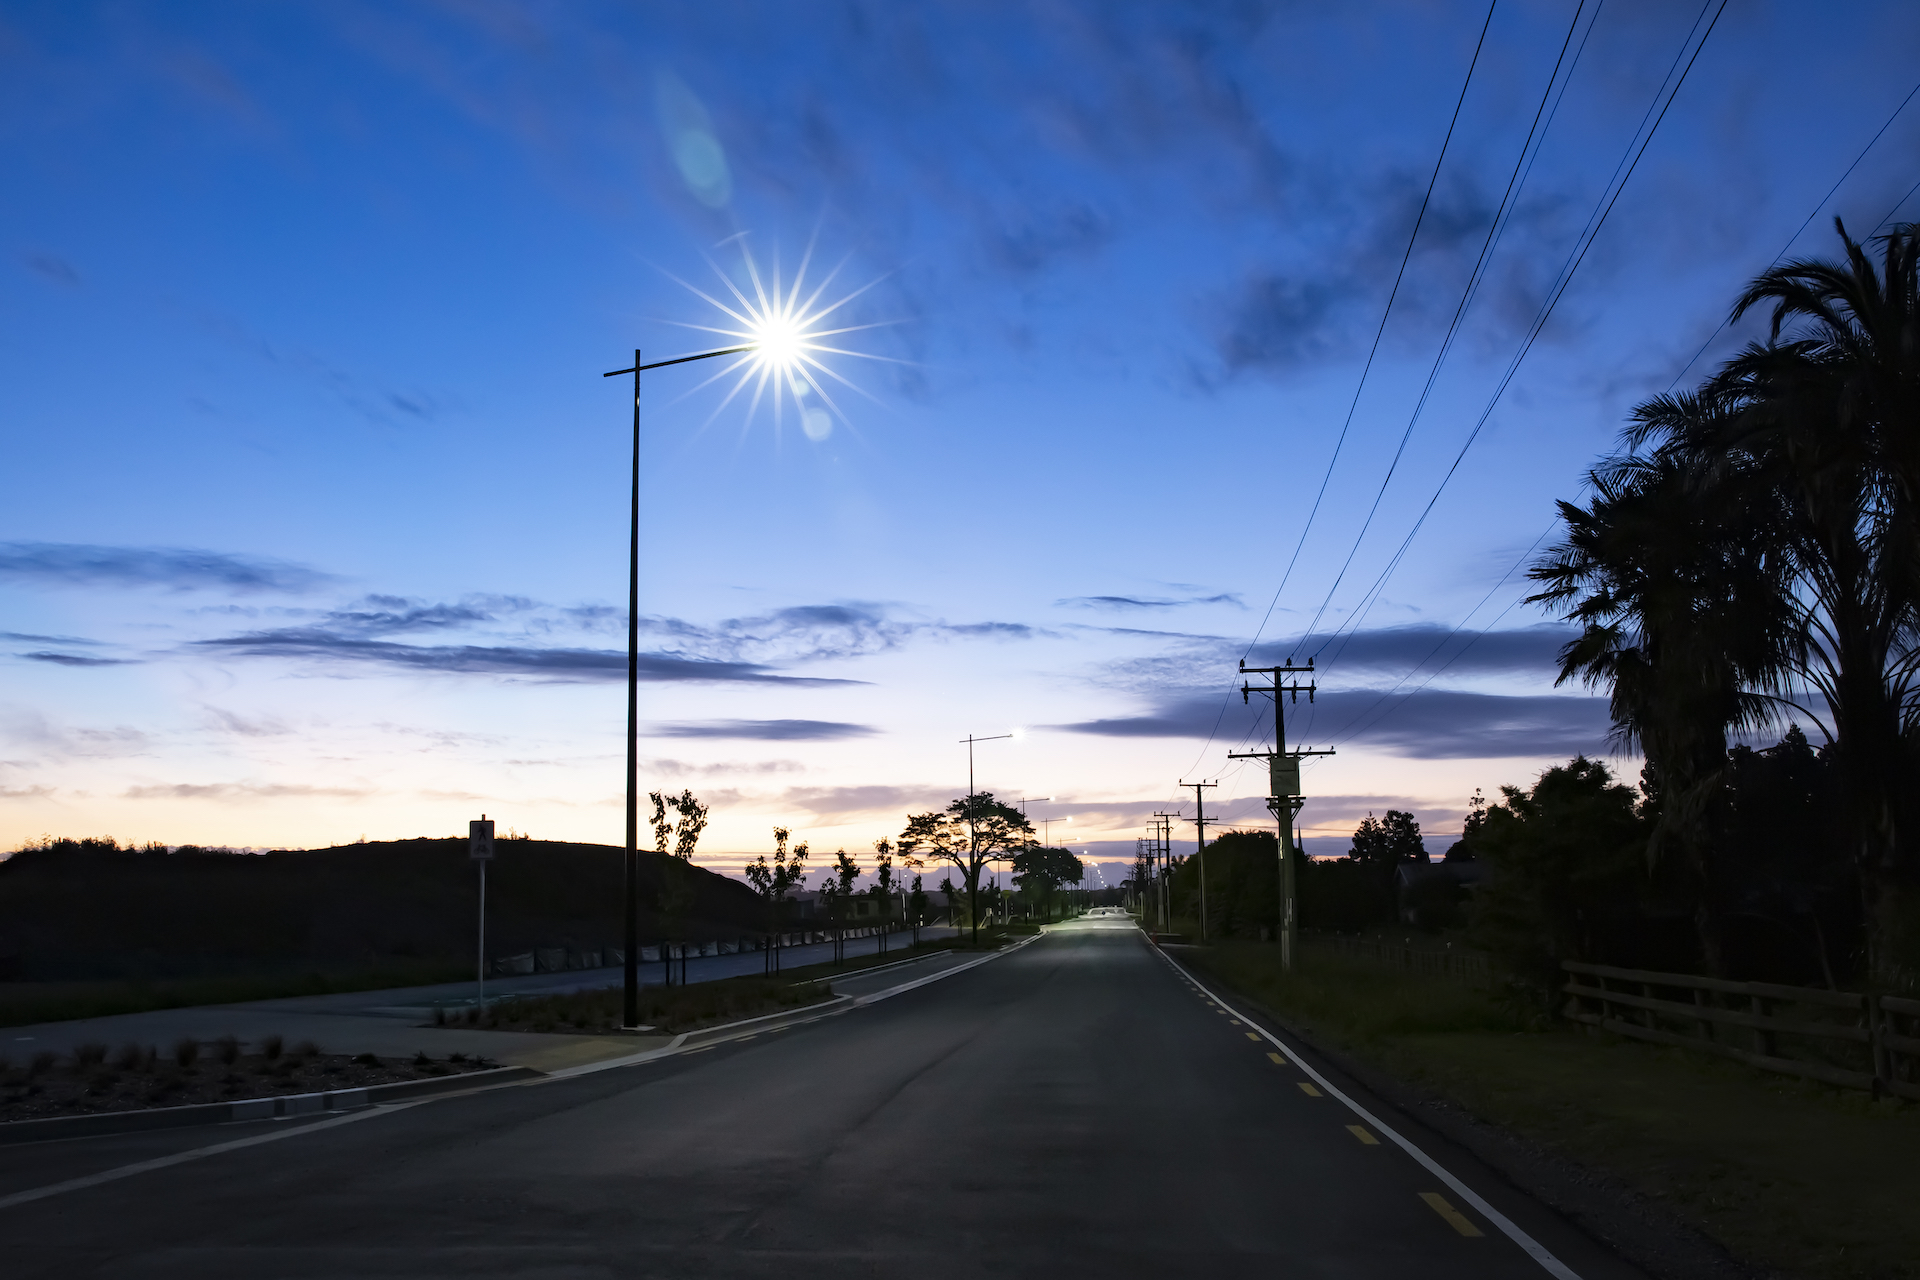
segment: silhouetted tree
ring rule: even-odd
[[[1539,991],[1551,991],[1557,983],[1560,960],[1595,959],[1595,942],[1607,923],[1632,914],[1645,897],[1647,875],[1644,859],[1645,830],[1632,788],[1617,784],[1603,763],[1582,757],[1544,771],[1531,789],[1502,786],[1503,802],[1490,806],[1475,845],[1494,873],[1475,893],[1469,928],[1471,937]]]
[[[671,986],[673,974],[673,947],[678,944],[681,951],[682,982],[686,981],[685,920],[697,896],[691,864],[693,856],[708,820],[708,807],[697,800],[689,789],[676,796],[664,796],[659,792],[649,792],[653,808],[650,821],[655,837],[656,852],[662,856],[658,909],[666,927],[661,947],[666,984]],[[678,816],[678,823],[666,816],[670,811]]]
[[[919,867],[927,860],[948,862],[959,870],[965,881],[973,940],[977,944],[979,916],[980,874],[991,863],[1005,861],[1033,842],[1034,832],[1022,811],[994,799],[991,793],[977,793],[952,801],[946,810],[909,816],[896,847],[908,867]]]
[[[773,974],[779,972],[780,927],[788,894],[804,882],[804,865],[810,852],[805,842],[794,846],[790,856],[787,847],[790,831],[783,827],[774,827],[776,848],[771,860],[763,853],[744,869],[745,877],[760,895],[765,906],[768,932],[765,971]]]
[[[1882,238],[1879,262],[1837,222],[1844,261],[1794,260],[1765,271],[1737,300],[1732,316],[1770,305],[1771,333],[1726,363],[1694,396],[1662,397],[1639,407],[1623,439],[1634,452],[1594,473],[1599,497],[1589,509],[1566,505],[1571,559],[1544,567],[1552,596],[1590,609],[1589,625],[1564,671],[1611,687],[1617,727],[1640,742],[1649,758],[1653,851],[1683,846],[1699,880],[1712,865],[1724,808],[1724,727],[1753,721],[1741,700],[1756,699],[1819,727],[1829,742],[1844,844],[1856,867],[1870,925],[1870,968],[1884,981],[1920,964],[1920,428],[1920,232],[1904,223]],[[1695,886],[1711,907],[1720,890],[1708,879]]]
[[[1022,891],[1041,900],[1044,921],[1052,921],[1052,900],[1054,893],[1064,885],[1080,883],[1084,877],[1084,866],[1076,856],[1064,848],[1045,848],[1035,846],[1020,850],[1012,859],[1013,879]]]

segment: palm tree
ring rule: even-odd
[[[1628,438],[1636,444],[1657,440],[1661,452],[1710,460],[1713,467],[1741,477],[1746,493],[1767,496],[1778,542],[1791,562],[1786,598],[1795,612],[1797,636],[1775,674],[1775,683],[1800,684],[1818,696],[1832,720],[1830,728],[1802,706],[1833,742],[1848,832],[1870,919],[1870,968],[1881,977],[1919,957],[1894,955],[1920,869],[1920,777],[1920,481],[1920,231],[1905,223],[1883,238],[1879,267],[1836,219],[1845,261],[1795,260],[1773,268],[1755,280],[1736,302],[1734,318],[1769,302],[1774,309],[1768,342],[1752,344],[1709,381],[1707,393],[1726,408],[1709,422],[1644,418]]]
[[[1693,883],[1697,940],[1709,973],[1724,974],[1723,911],[1715,890],[1728,731],[1755,727],[1775,717],[1768,695],[1790,636],[1780,590],[1780,560],[1735,476],[1675,449],[1649,457],[1616,457],[1588,475],[1595,496],[1588,505],[1558,504],[1568,535],[1532,566],[1529,577],[1545,586],[1530,601],[1548,603],[1583,629],[1561,652],[1560,680],[1608,688],[1616,741],[1643,749],[1660,798],[1648,848],[1650,864],[1677,857]],[[1726,406],[1714,398],[1689,397],[1650,400],[1635,411],[1638,424],[1664,423],[1670,431],[1700,431],[1725,416]]]

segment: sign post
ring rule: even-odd
[[[479,876],[477,964],[478,996],[479,1007],[484,1011],[486,956],[484,936],[485,912],[486,868],[494,853],[494,836],[495,824],[484,815],[478,820],[471,820],[469,824],[469,847],[470,859],[477,863]]]

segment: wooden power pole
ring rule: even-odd
[[[1268,752],[1230,753],[1228,758],[1263,758],[1269,762],[1270,784],[1267,806],[1278,824],[1280,904],[1278,927],[1283,972],[1293,971],[1297,938],[1298,919],[1293,832],[1293,820],[1304,803],[1300,782],[1300,761],[1303,757],[1334,754],[1333,750],[1287,750],[1284,711],[1286,701],[1296,702],[1300,693],[1305,692],[1312,703],[1317,685],[1283,684],[1281,676],[1314,673],[1312,658],[1306,666],[1247,667],[1243,659],[1238,667],[1242,674],[1269,674],[1272,684],[1260,688],[1243,682],[1243,701],[1249,701],[1253,691],[1271,695],[1274,707],[1274,749]]]

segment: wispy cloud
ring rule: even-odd
[[[334,581],[330,575],[287,562],[193,549],[116,547],[80,544],[13,542],[0,544],[0,580],[36,585],[129,587],[156,587],[178,591],[208,589],[240,594],[268,592],[296,594],[310,591]]]
[[[872,726],[843,722],[802,719],[747,720],[734,719],[703,722],[682,722],[662,724],[649,731],[649,736],[673,738],[701,738],[785,741],[827,741],[869,736],[879,732]]]
[[[1319,659],[1318,680],[1323,691],[1331,685],[1378,684],[1383,676],[1394,678],[1444,673],[1448,677],[1507,677],[1544,688],[1558,672],[1557,652],[1576,633],[1562,625],[1550,624],[1490,632],[1462,631],[1456,634],[1445,624],[1425,623],[1403,626],[1366,629],[1341,637],[1316,633],[1297,640],[1265,642],[1254,646],[1247,655],[1254,665],[1291,661],[1303,663],[1312,655]],[[1096,680],[1104,686],[1158,699],[1202,692],[1193,679],[1198,671],[1221,671],[1223,688],[1236,660],[1247,650],[1245,638],[1103,627],[1104,631],[1172,641],[1165,650],[1107,663]]]
[[[48,644],[68,646],[99,647],[102,642],[77,637],[44,635],[28,633],[20,633],[0,631],[0,641]]]
[[[706,777],[750,775],[768,775],[806,772],[806,766],[799,761],[789,760],[745,761],[724,761],[709,763],[697,763],[668,758],[656,758],[643,762],[643,772],[671,777],[696,776]]]
[[[789,788],[779,796],[781,805],[802,811],[818,821],[835,823],[877,814],[891,814],[903,817],[909,809],[944,807],[955,796],[950,790],[920,786],[864,785],[860,786],[812,787]]]
[[[41,650],[25,652],[17,655],[23,659],[72,667],[100,667],[132,664],[136,660],[110,658],[88,655],[72,654]]]
[[[226,802],[239,802],[291,798],[363,798],[377,793],[371,788],[313,786],[300,784],[286,784],[229,782],[202,784],[177,783],[131,786],[122,793],[124,798],[136,800],[192,800]]]
[[[808,662],[856,658],[893,650],[915,640],[985,639],[1026,640],[1044,633],[1026,624],[995,621],[963,623],[895,617],[888,606],[863,601],[789,607],[757,615],[726,619],[709,626],[672,618],[651,617],[642,621],[642,628],[669,641],[676,650],[712,658],[767,662]],[[624,625],[624,616],[615,615],[607,621]]]
[[[1177,597],[1154,597],[1106,595],[1067,597],[1056,601],[1057,606],[1109,610],[1151,610],[1177,608],[1186,606],[1225,603],[1244,607],[1240,593],[1223,592],[1209,595]]]
[[[65,259],[51,253],[31,252],[22,255],[22,261],[28,268],[46,279],[68,287],[77,287],[80,283],[80,276],[73,266]]]
[[[1578,634],[1573,628],[1551,623],[1492,632],[1459,631],[1440,623],[1423,623],[1403,626],[1363,629],[1343,638],[1316,634],[1294,641],[1257,645],[1252,653],[1262,663],[1317,654],[1324,665],[1334,660],[1342,671],[1387,671],[1399,673],[1445,666],[1450,673],[1530,673],[1549,678],[1558,672],[1558,651]]]
[[[244,657],[312,660],[429,673],[503,676],[557,682],[624,680],[627,672],[627,654],[619,651],[561,647],[454,645],[419,646],[365,638],[320,628],[286,628],[192,642],[195,649]],[[645,681],[779,684],[805,686],[844,685],[860,681],[785,675],[763,664],[685,658],[657,653],[639,655],[638,676]]]
[[[1413,758],[1517,757],[1605,752],[1610,724],[1605,699],[1573,696],[1508,696],[1453,690],[1427,689],[1381,704],[1379,692],[1367,690],[1321,692],[1312,706],[1322,736],[1316,742],[1338,737],[1358,725],[1351,742]],[[1159,701],[1149,713],[1052,726],[1070,732],[1116,737],[1163,737],[1208,738],[1221,723],[1219,695],[1185,694]],[[1236,711],[1227,741],[1237,738],[1249,717]]]

